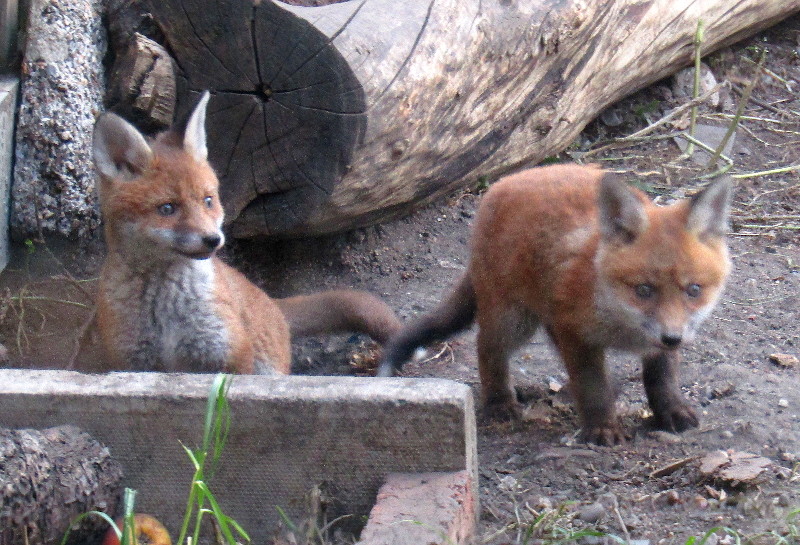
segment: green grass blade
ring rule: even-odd
[[[203,491],[205,499],[207,499],[213,513],[219,524],[221,532],[229,545],[236,545],[236,541],[231,530],[230,518],[224,514],[221,508],[210,490],[205,483],[198,483],[198,487]],[[250,541],[249,537],[245,532],[241,535],[248,541]],[[238,524],[233,527],[236,528],[241,528]]]
[[[280,519],[289,530],[295,533],[299,533],[299,530],[295,523],[290,519],[286,513],[281,507],[276,505],[275,507],[278,512]]]
[[[60,542],[60,545],[65,545],[68,539],[73,527],[84,519],[90,516],[97,516],[105,520],[114,530],[117,535],[117,537],[121,539],[122,531],[108,514],[98,511],[90,511],[83,513],[74,518],[65,532]]]

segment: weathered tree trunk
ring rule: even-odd
[[[91,157],[92,129],[96,115],[101,108],[104,83],[102,60],[105,52],[105,33],[100,17],[100,0],[32,0],[23,3],[28,6],[20,89],[20,104],[16,127],[14,178],[11,191],[12,203],[11,228],[18,238],[48,233],[87,237],[95,233],[100,224],[94,184],[95,175]]]
[[[208,119],[211,159],[221,176],[231,233],[236,236],[316,234],[346,229],[394,217],[445,192],[474,183],[480,176],[492,177],[563,150],[599,111],[622,97],[690,63],[697,20],[705,22],[705,53],[766,27],[800,9],[800,0],[778,2],[711,0],[616,0],[608,2],[533,0],[358,0],[318,7],[297,7],[266,0],[222,4],[212,0],[145,0],[145,4],[178,66],[179,111],[187,111],[204,88],[213,92]]]
[[[109,450],[74,426],[62,426],[41,431],[31,430],[11,430],[0,428],[0,545],[30,545],[59,543],[72,520],[79,515],[91,510],[99,510],[114,514],[121,491],[120,484],[122,474],[120,466],[110,458]],[[95,517],[87,517],[71,534],[70,543],[89,543],[108,528],[107,524]]]

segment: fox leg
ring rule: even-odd
[[[659,428],[674,432],[684,431],[689,428],[698,426],[699,421],[695,411],[691,408],[681,392],[679,386],[679,369],[681,361],[681,355],[676,350],[642,358],[643,380],[650,407],[654,414],[655,425]]]
[[[586,344],[577,339],[569,338],[555,334],[553,340],[565,364],[570,380],[570,386],[582,424],[586,440],[597,444],[613,446],[624,442],[626,437],[618,422],[614,407],[614,395],[606,369],[604,351],[601,347]]]
[[[507,419],[519,416],[521,410],[513,385],[509,369],[509,359],[513,352],[528,340],[534,333],[539,321],[531,314],[523,310],[507,308],[499,311],[500,305],[494,306],[490,311],[481,313],[479,304],[478,320],[479,328],[477,337],[478,361],[485,410],[490,416]]]

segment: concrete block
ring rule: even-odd
[[[8,76],[0,76],[0,271],[4,269],[8,262],[9,256],[9,206],[14,147],[14,128],[16,116],[19,82],[16,77]]]
[[[477,482],[474,409],[471,390],[465,385],[442,379],[369,379],[350,377],[290,377],[236,376],[231,388],[232,426],[228,444],[211,486],[227,513],[239,521],[257,542],[263,542],[276,531],[278,505],[299,523],[304,515],[302,498],[315,486],[323,485],[332,500],[328,517],[347,514],[363,523],[387,474],[392,473],[448,472],[466,471],[474,486]],[[203,413],[212,376],[150,373],[119,373],[92,375],[63,371],[0,370],[0,426],[43,428],[72,422],[108,446],[125,471],[123,483],[139,491],[137,510],[157,514],[169,528],[177,528],[184,509],[192,468],[179,442],[193,447],[201,441]]]
[[[0,73],[11,69],[13,63],[16,59],[16,51],[18,28],[18,0],[0,0]]]
[[[477,492],[472,477],[467,470],[449,473],[391,474],[381,488],[358,545],[466,545],[473,542],[477,512]]]

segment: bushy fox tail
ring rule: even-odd
[[[392,310],[378,298],[366,292],[354,290],[332,290],[308,295],[302,295],[276,300],[289,325],[291,336],[304,336],[325,333],[342,333],[347,332],[364,333],[383,345],[401,330],[402,324]]]
[[[431,312],[415,319],[403,329],[385,345],[377,376],[382,377],[392,376],[396,370],[400,370],[402,366],[412,355],[416,349],[436,341],[442,340],[453,334],[469,327],[474,320],[476,308],[476,297],[469,273],[465,273],[459,280],[451,293]]]

